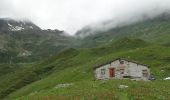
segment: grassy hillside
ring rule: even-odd
[[[126,38],[124,37],[135,38],[139,38],[149,42],[160,43],[158,44],[165,43],[169,43],[170,33],[170,14],[163,14],[155,18],[151,19],[147,19],[143,21],[132,24],[131,25],[127,25],[119,27],[119,26],[103,32],[97,32],[92,34],[94,35],[90,35],[82,39],[81,44],[82,46],[87,47],[91,47],[98,46],[102,44],[106,44],[112,42],[112,41],[116,41],[119,39]],[[88,33],[89,33],[90,30],[88,31],[87,32],[82,29],[79,34],[78,32],[77,34],[78,36],[81,32],[81,35]]]
[[[169,87],[170,82],[162,80],[164,78],[170,76],[170,65],[169,61],[170,55],[170,47],[148,43],[140,39],[133,39],[125,38],[109,44],[108,45],[90,49],[68,49],[44,61],[34,65],[26,66],[27,69],[20,70],[14,74],[9,74],[3,77],[3,79],[0,83],[1,90],[0,91],[1,97],[4,97],[4,99],[29,100],[63,100],[78,100],[82,99],[89,100],[115,99],[120,100],[131,100],[135,99],[144,100],[142,99],[150,100],[154,99],[155,100],[165,99],[166,100],[170,99],[169,95],[170,91]],[[157,80],[152,82],[148,82],[124,80],[100,81],[95,81],[94,75],[93,71],[95,66],[106,62],[116,58],[125,58],[130,60],[134,60],[138,62],[150,65],[150,68],[154,75],[156,76]],[[121,84],[130,86],[126,89],[120,89],[118,88]],[[66,83],[71,85],[67,87],[63,88],[58,84],[66,84]],[[6,87],[3,86],[2,83],[6,83]],[[18,76],[16,77],[10,77],[10,75]],[[5,78],[9,78],[8,80],[4,79]],[[18,81],[11,81],[16,80]]]
[[[170,100],[170,81],[162,80],[165,78],[170,76],[170,41],[169,43],[170,35],[170,17],[161,15],[162,16],[144,21],[131,25],[115,28],[107,31],[92,35],[82,39],[75,40],[75,38],[63,35],[63,31],[45,30],[25,30],[9,33],[0,32],[0,99],[9,100],[82,100],[113,100],[111,99],[120,100]],[[144,82],[142,81],[120,80],[100,81],[96,81],[94,77],[94,67],[117,58],[123,58],[146,64],[148,65],[156,79],[155,81]],[[128,88],[120,90],[119,85],[127,85]]]
[[[17,25],[17,26],[23,23],[24,22],[18,22],[11,20],[12,22],[4,20],[0,20],[0,60],[1,58],[0,63],[21,63],[38,61],[42,60],[47,57],[49,57],[63,50],[64,49],[72,47],[79,48],[87,48],[85,47],[92,48],[99,46],[106,45],[116,41],[127,37],[130,38],[136,38],[144,40],[148,42],[150,42],[160,44],[166,44],[168,47],[170,43],[169,41],[170,35],[170,15],[166,14],[164,14],[153,19],[149,19],[130,25],[114,28],[104,32],[99,32],[95,34],[82,39],[79,38],[75,39],[75,37],[66,36],[63,31],[55,30],[42,30],[32,23],[28,23],[28,26],[24,26],[27,27],[31,25],[36,29],[26,29],[18,31],[3,31],[3,29],[8,29],[9,27],[9,23],[13,25]],[[81,34],[85,34],[89,32],[87,31],[88,32],[82,30]]]
[[[8,72],[4,75],[1,75],[2,81],[1,79],[0,86],[0,97],[2,98],[15,91],[31,83],[41,79],[42,78],[46,75],[50,74],[55,66],[50,64],[57,60],[61,60],[68,59],[77,54],[77,51],[73,49],[69,49],[65,51],[64,51],[56,56],[55,56],[44,61],[37,64],[26,65],[25,67],[21,67],[20,69],[12,71],[12,72],[7,70],[9,69],[5,69],[4,68],[3,73]],[[64,68],[59,68],[60,70]],[[7,68],[6,66],[5,68]],[[19,68],[18,66],[17,68]],[[11,68],[10,70],[12,70]]]

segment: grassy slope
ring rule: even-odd
[[[152,20],[148,20],[140,23],[136,23],[135,25],[131,25],[118,28],[99,34],[94,35],[86,38],[82,40],[78,40],[81,44],[80,48],[84,47],[90,47],[99,46],[98,48],[86,49],[81,49],[77,50],[73,49],[69,49],[59,54],[53,56],[44,61],[37,64],[25,65],[14,65],[2,64],[0,65],[3,72],[0,77],[0,97],[6,97],[7,100],[16,98],[20,97],[24,100],[35,99],[49,99],[51,100],[66,99],[70,100],[71,99],[75,100],[80,98],[89,100],[90,99],[124,99],[122,100],[131,99],[169,99],[170,88],[169,81],[162,82],[161,79],[169,76],[170,66],[169,59],[170,61],[170,44],[169,40],[170,36],[169,34],[170,30],[170,20],[168,19],[157,18]],[[93,67],[99,64],[104,63],[118,57],[125,58],[148,64],[158,80],[153,82],[137,82],[126,80],[114,80],[106,82],[94,81]],[[16,56],[20,48],[15,48],[23,44],[26,49],[34,49],[35,58],[38,56],[45,54],[45,55],[54,54],[55,51],[61,48],[62,49],[63,44],[60,44],[60,37],[56,37],[49,39],[40,41],[40,43],[35,41],[40,37],[31,38],[30,35],[25,34],[23,38],[19,35],[12,37],[23,41],[22,43],[20,42],[11,40],[8,44],[10,48],[8,48],[10,56],[3,56],[6,55],[3,51],[0,51],[0,57],[4,59],[2,62],[6,61],[12,55]],[[62,83],[74,83],[74,85],[68,88],[64,88],[55,89],[56,85]],[[118,85],[125,84],[129,85],[129,88],[124,90],[118,89]],[[33,40],[32,44],[24,44],[25,39]],[[29,63],[29,58],[13,59],[19,61],[24,61],[28,60]],[[69,42],[69,40],[64,39],[62,43]],[[49,52],[38,52],[42,50]],[[144,40],[142,40],[133,38],[140,38]],[[59,42],[55,42],[57,38]],[[153,44],[147,42],[155,42]],[[16,45],[13,49],[14,43]],[[101,45],[106,44],[105,47]],[[35,46],[37,49],[34,48],[34,44]],[[39,44],[37,47],[37,42]],[[163,43],[164,45],[159,45]]]
[[[45,76],[51,73],[53,69],[55,66],[50,64],[54,62],[54,61],[68,59],[77,54],[77,51],[73,49],[68,49],[68,50],[61,52],[63,53],[57,54],[57,55],[45,60],[46,61],[41,62],[37,64],[35,64],[25,65],[25,67],[21,67],[20,69],[12,71],[13,72],[8,72],[8,70],[6,69],[2,72],[7,71],[7,73],[6,74],[1,76],[0,87],[0,98],[2,98],[19,89],[31,83],[41,79]],[[63,68],[58,67],[58,70],[62,70]],[[23,64],[22,66],[24,66]]]
[[[6,99],[12,99],[16,98],[16,100],[38,100],[36,99],[44,100],[48,100],[46,99],[53,100],[76,100],[83,99],[87,100],[91,99],[95,100],[110,99],[126,100],[133,99],[137,99],[141,100],[145,99],[147,100],[156,99],[160,100],[165,99],[170,99],[169,92],[170,94],[170,81],[162,81],[162,77],[163,78],[170,76],[169,69],[170,71],[170,65],[169,61],[170,53],[170,48],[164,46],[147,43],[141,40],[136,39],[123,39],[116,42],[123,44],[117,46],[112,43],[104,47],[95,48],[91,49],[81,49],[77,50],[71,49],[67,50],[62,53],[51,58],[40,64],[40,68],[44,68],[46,66],[55,66],[50,74],[45,74],[41,75],[42,78],[16,91],[9,95]],[[94,81],[93,67],[99,64],[104,63],[118,57],[126,58],[150,65],[151,71],[154,73],[158,80],[153,82],[138,82],[127,80],[114,80],[105,82],[99,81]],[[55,88],[57,84],[61,84],[62,83],[73,83],[73,86],[66,88]],[[129,85],[129,89],[119,89],[118,86],[122,84]],[[161,72],[162,69],[165,72]],[[141,41],[143,42],[137,42]]]
[[[163,16],[157,17],[153,19],[150,19],[136,23],[134,24],[121,27],[114,28],[110,30],[103,32],[98,32],[98,34],[91,35],[85,38],[80,43],[86,47],[92,47],[97,45],[98,46],[102,44],[106,44],[111,42],[112,41],[117,41],[119,39],[127,37],[134,38],[139,38],[149,42],[160,43],[169,43],[170,34],[170,14],[167,19],[165,16]],[[85,32],[84,33],[85,35]]]

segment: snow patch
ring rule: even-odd
[[[18,26],[14,26],[8,23],[9,29],[12,31],[19,31],[25,29],[22,27]]]
[[[8,26],[11,27],[12,27],[12,25],[8,23]]]
[[[25,30],[23,29],[25,28],[21,27],[22,25],[21,23],[21,26],[15,26],[14,26],[9,23],[7,23],[9,27],[10,30],[12,31],[16,31]]]
[[[33,27],[31,26],[28,28],[33,29]]]
[[[24,30],[24,29],[27,28],[27,29],[34,29],[34,27],[30,25],[29,26],[25,26],[26,24],[25,22],[21,23],[20,25],[12,25],[13,24],[7,23],[8,27],[10,31],[20,31],[20,30]],[[26,27],[24,28],[24,27]]]
[[[25,50],[21,52],[18,54],[19,57],[30,56],[33,54],[29,51]]]
[[[19,31],[25,29],[23,27],[15,26],[16,27],[11,27],[10,30],[13,31]]]

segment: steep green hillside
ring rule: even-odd
[[[170,100],[170,81],[162,80],[167,77],[170,77],[170,41],[169,43],[170,35],[170,15],[165,14],[155,18],[136,23],[131,25],[114,28],[110,30],[91,35],[81,39],[65,35],[64,32],[57,30],[42,30],[38,28],[35,29],[30,27],[30,23],[24,27],[22,22],[6,22],[0,23],[0,95],[0,99],[9,100],[82,100],[113,100],[111,99],[120,100]],[[117,58],[124,58],[148,65],[156,79],[155,81],[144,82],[142,81],[120,80],[100,81],[96,81],[94,77],[94,67]],[[118,85],[126,85],[130,87],[124,89],[120,89]],[[83,32],[81,33],[85,34],[87,33]]]
[[[129,25],[119,27],[111,29],[107,31],[101,32],[94,32],[93,35],[90,35],[82,39],[81,45],[85,47],[89,47],[98,46],[102,44],[106,44],[112,41],[115,41],[119,39],[127,37],[134,38],[139,38],[149,42],[159,43],[169,43],[170,33],[170,14],[166,14],[166,13],[152,19],[147,19],[144,21],[139,22]],[[82,36],[87,34],[92,30],[88,30],[88,31],[81,29],[77,34],[78,36],[81,35],[83,35]]]
[[[90,49],[68,49],[42,62],[38,64],[32,65],[30,67],[26,66],[26,69],[21,70],[13,74],[9,74],[3,77],[3,81],[0,82],[1,91],[0,89],[1,98],[5,97],[5,99],[28,100],[47,100],[45,99],[54,100],[78,100],[82,99],[89,100],[111,99],[124,100],[138,99],[141,100],[146,99],[150,100],[152,99],[156,100],[165,99],[170,99],[169,95],[170,91],[169,86],[170,81],[163,81],[162,79],[166,77],[170,76],[169,69],[170,71],[170,64],[169,60],[170,56],[170,47],[148,43],[140,39],[133,39],[125,38],[112,43],[108,45]],[[151,70],[155,76],[156,76],[157,80],[152,82],[144,82],[138,81],[138,82],[127,80],[115,80],[103,82],[104,81],[95,81],[94,75],[93,71],[95,66],[106,62],[116,58],[124,58],[137,61],[137,62],[144,63],[150,65]],[[130,86],[126,89],[119,89],[118,86],[123,84]],[[60,87],[60,84],[69,84],[69,86],[64,88]],[[10,77],[10,75],[16,76],[18,77]],[[3,83],[6,83],[5,88]],[[9,78],[8,80],[4,79],[5,78]],[[18,81],[11,81],[16,80]]]
[[[21,67],[21,68],[17,70],[9,71],[9,69],[4,69],[3,72],[6,75],[1,75],[2,81],[1,79],[0,86],[0,97],[2,98],[15,91],[18,89],[22,88],[22,87],[27,85],[31,83],[41,79],[46,75],[51,74],[49,73],[53,72],[53,67],[54,69],[55,65],[51,65],[53,62],[63,60],[65,59],[66,60],[75,56],[79,52],[73,49],[67,49],[61,53],[46,60],[37,64],[29,65],[28,65],[25,67]],[[59,67],[57,68],[60,69],[65,69],[61,67]],[[5,68],[7,68],[6,66]],[[17,68],[19,68],[18,66]],[[11,68],[10,70],[12,70]],[[5,73],[6,72],[8,73]]]
[[[166,45],[170,44],[169,40],[170,36],[170,15],[168,14],[163,14],[158,17],[152,19],[148,19],[134,24],[124,26],[111,29],[107,31],[102,32],[98,32],[92,35],[86,37],[82,39],[69,36],[66,36],[64,32],[63,31],[55,30],[43,30],[34,24],[30,22],[18,21],[16,21],[8,19],[0,19],[0,60],[1,58],[0,63],[18,63],[31,62],[36,61],[43,60],[44,57],[49,57],[58,52],[66,48],[74,47],[77,48],[87,48],[85,47],[92,48],[98,46],[106,45],[116,41],[119,39],[122,39],[127,37],[130,38],[136,38],[144,40],[148,42],[153,42],[159,44],[166,44]],[[85,34],[89,32],[91,30],[85,30],[81,29],[78,34]],[[11,30],[16,27],[21,27],[21,30]]]

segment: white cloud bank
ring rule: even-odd
[[[90,24],[109,20],[113,20],[113,24],[117,24],[121,21],[130,21],[140,17],[140,16],[145,14],[151,17],[155,16],[170,9],[170,0],[0,0],[0,17],[9,17],[19,19],[28,19],[38,25],[42,28],[48,28],[55,29],[66,30],[68,33],[73,34],[78,30],[85,26]]]

